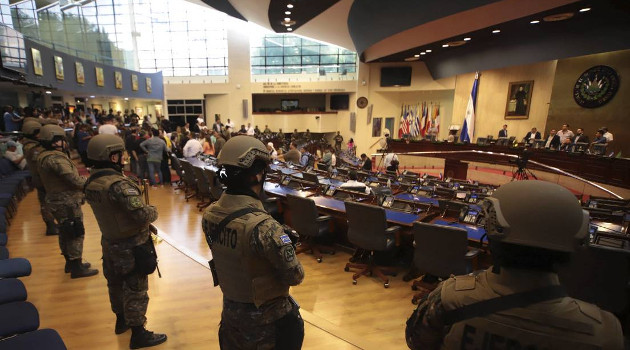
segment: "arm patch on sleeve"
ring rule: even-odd
[[[287,244],[291,244],[292,242],[290,238],[287,234],[283,234],[280,237],[280,241],[281,239],[282,243]]]
[[[140,194],[138,190],[134,188],[130,187],[129,188],[125,188],[123,192],[126,196],[139,196]]]

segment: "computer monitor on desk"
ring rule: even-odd
[[[319,179],[317,174],[307,173],[309,172],[306,172],[302,173],[303,177],[302,176],[303,181],[308,183],[318,185],[319,183]]]
[[[501,146],[508,146],[508,141],[510,140],[506,137],[499,137],[496,142],[496,145]]]
[[[452,199],[453,198],[455,194],[455,190],[451,188],[436,186],[433,192],[435,196],[444,198],[448,200]]]
[[[468,204],[462,202],[458,202],[449,200],[438,199],[439,206],[439,210],[441,214],[441,216],[446,217],[454,217],[459,218],[461,211],[468,211]]]

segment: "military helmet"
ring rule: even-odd
[[[52,142],[55,137],[60,137],[65,138],[65,133],[64,129],[57,125],[50,124],[42,127],[41,127],[39,135],[40,140],[43,141]]]
[[[230,138],[225,144],[218,155],[218,166],[227,165],[242,168],[251,168],[255,160],[258,159],[268,162],[270,161],[270,156],[265,146],[261,141],[250,136],[241,135]]]
[[[25,135],[33,135],[38,132],[37,131],[41,129],[42,125],[38,122],[32,121],[23,122],[22,131]]]
[[[562,252],[573,252],[580,241],[584,239],[588,232],[589,222],[589,213],[582,209],[577,199],[570,191],[559,185],[542,181],[517,181],[503,185],[495,191],[491,197],[486,198],[482,204],[486,217],[485,228],[489,239],[493,239],[499,242],[545,249]]]
[[[88,159],[96,161],[110,161],[110,155],[114,152],[120,151],[120,152],[124,151],[124,144],[121,138],[115,135],[107,134],[100,134],[95,136],[89,141],[87,149],[87,153]]]

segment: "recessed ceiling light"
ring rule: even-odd
[[[129,100],[129,99],[125,97],[124,99],[125,101]]]
[[[291,4],[287,4],[287,8],[293,8],[293,5]]]
[[[291,11],[285,11],[285,12],[286,15],[290,15],[291,13]]]
[[[283,25],[287,26],[285,27],[290,27],[290,24],[287,23]]]
[[[502,32],[498,29],[496,29],[491,32],[494,34]]]
[[[466,41],[470,41],[472,39],[469,37],[467,37],[462,40]]]
[[[90,95],[90,98],[94,98],[96,97],[92,95],[91,97]]]
[[[446,48],[446,47],[450,46],[447,44],[443,44],[442,47]]]
[[[529,22],[531,23],[529,24],[537,24],[541,22],[538,20],[533,20]]]
[[[415,55],[413,56],[415,57],[419,57],[421,55],[417,54]]]
[[[283,19],[285,20],[283,21],[287,22],[291,21],[291,18],[287,17]]]
[[[425,50],[426,53],[429,53],[433,51],[430,49]]]
[[[46,94],[52,94],[52,92],[50,91],[45,91]]]
[[[426,55],[426,52],[421,52],[420,55]]]
[[[289,27],[288,26],[287,31],[292,31],[293,29]]]
[[[587,12],[591,10],[591,8],[583,8],[578,11],[580,12]]]

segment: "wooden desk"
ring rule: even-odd
[[[599,156],[541,149],[529,149],[530,155],[529,160],[541,163],[581,177],[587,180],[626,188],[630,188],[630,158],[610,158]],[[508,157],[495,154],[469,152],[455,153],[438,153],[442,152],[465,151],[476,151],[502,153],[516,156],[522,153],[523,148],[516,148],[493,145],[481,146],[473,144],[434,143],[426,141],[415,141],[408,143],[401,140],[392,140],[390,144],[392,151],[399,153],[410,152],[436,152],[434,153],[421,154],[417,156],[440,158],[461,161],[475,162],[515,166],[508,161]],[[530,162],[527,168],[550,172],[550,170],[538,166]]]

